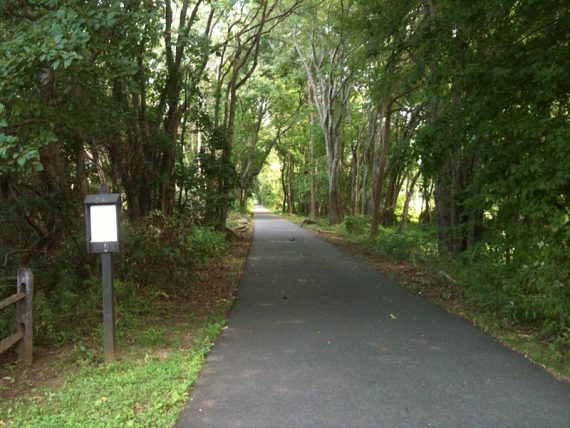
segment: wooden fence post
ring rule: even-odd
[[[28,267],[24,269],[19,269],[17,275],[17,293],[26,293],[25,299],[18,301],[16,305],[16,320],[17,330],[22,332],[23,336],[18,345],[19,360],[29,366],[33,361],[33,319],[32,315],[33,287],[33,273]]]

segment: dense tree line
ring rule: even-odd
[[[263,38],[298,6],[295,2],[263,1],[259,2],[163,1],[92,2],[80,1],[14,1],[3,2],[1,9],[0,96],[1,182],[3,207],[16,212],[24,222],[16,227],[32,232],[37,241],[32,246],[38,250],[48,249],[64,238],[66,227],[79,212],[83,196],[103,182],[124,195],[126,212],[131,220],[138,221],[157,209],[168,217],[178,207],[189,207],[198,221],[223,227],[237,177],[233,157],[239,90],[257,69]]]

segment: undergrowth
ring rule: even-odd
[[[121,251],[114,256],[114,284],[118,327],[131,324],[135,318],[145,313],[154,295],[187,287],[187,279],[201,266],[213,259],[227,254],[228,248],[224,234],[209,227],[196,226],[182,216],[165,217],[155,211],[143,223],[133,224],[126,220],[121,223]],[[99,334],[97,327],[100,322],[102,308],[100,262],[99,257],[85,253],[85,242],[74,237],[65,242],[55,253],[33,260],[31,265],[35,278],[34,309],[34,339],[37,344],[60,346],[69,341]],[[0,322],[0,331],[10,331],[13,327],[13,316],[3,312]]]
[[[182,217],[165,218],[156,212],[143,223],[133,224],[126,221],[122,224],[121,251],[115,255],[115,306],[117,318],[117,362],[104,366],[102,347],[100,267],[98,257],[85,255],[84,242],[69,241],[50,257],[48,267],[43,260],[36,260],[35,268],[37,288],[34,299],[34,334],[37,362],[29,369],[23,370],[6,361],[0,368],[0,426],[21,427],[111,427],[124,426],[167,427],[175,423],[206,355],[224,325],[228,311],[232,304],[235,284],[241,273],[248,242],[227,243],[225,235],[211,228],[198,226]],[[37,353],[41,349],[55,355],[45,359]],[[56,377],[61,384],[52,385],[51,377]]]

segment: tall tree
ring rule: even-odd
[[[215,85],[214,118],[215,125],[220,127],[224,134],[220,160],[223,167],[231,169],[232,152],[234,141],[236,113],[238,97],[238,91],[253,75],[257,67],[263,38],[295,11],[301,3],[301,0],[286,2],[265,0],[258,2],[239,2],[234,5],[233,13],[229,14],[231,20],[226,23],[226,38],[219,46],[220,57],[217,63],[217,81]],[[235,184],[235,179],[232,174],[227,173],[217,179],[216,188],[217,193],[216,206],[210,212],[210,221],[220,227],[224,226],[229,207],[231,194]],[[225,96],[221,93],[225,87]],[[223,117],[221,117],[222,107],[223,103]]]
[[[340,26],[334,27],[334,20],[337,15],[346,16],[350,11],[350,4],[330,2],[322,2],[315,7],[307,18],[307,30],[308,40],[302,44],[296,31],[293,35],[293,43],[306,74],[310,87],[313,100],[315,104],[324,138],[327,156],[328,194],[328,214],[332,224],[339,224],[343,218],[343,208],[340,184],[340,177],[342,173],[342,142],[340,138],[342,121],[345,117],[352,86],[353,71],[347,66],[347,61],[356,48],[350,41]],[[315,25],[318,21],[322,25]]]

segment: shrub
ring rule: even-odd
[[[423,225],[409,225],[405,232],[399,234],[396,228],[380,228],[379,234],[372,242],[372,246],[378,251],[387,253],[397,258],[414,260],[419,259],[424,260],[437,255],[437,245],[434,236],[434,232],[431,227]]]
[[[227,249],[224,234],[210,227],[198,226],[192,223],[182,216],[174,216],[170,218],[163,217],[161,213],[157,212],[149,216],[145,222],[140,224],[133,224],[127,221],[122,224],[123,242],[121,251],[117,256],[117,272],[123,280],[132,282],[145,286],[166,287],[176,283],[176,271],[189,269],[226,253]]]
[[[210,227],[206,227],[194,226],[188,230],[185,236],[185,247],[189,252],[192,258],[197,261],[203,263],[221,255],[224,255],[227,251],[227,245],[225,235]]]
[[[363,235],[369,232],[370,227],[370,223],[368,219],[363,216],[354,215],[350,216],[346,216],[343,222],[342,226],[345,232],[351,235]]]
[[[122,222],[121,251],[114,256],[115,291],[117,323],[132,325],[140,314],[147,312],[149,300],[161,290],[168,290],[187,286],[187,280],[192,270],[214,258],[228,252],[224,234],[211,228],[196,226],[187,218],[180,216],[166,218],[156,211],[140,224],[134,224],[126,220]],[[61,245],[57,251],[34,260],[31,266],[35,276],[34,315],[34,333],[36,342],[60,345],[71,340],[89,337],[100,333],[102,301],[100,258],[86,253],[84,233],[78,232]],[[10,331],[14,321],[7,311],[3,311],[0,321],[1,331]]]

